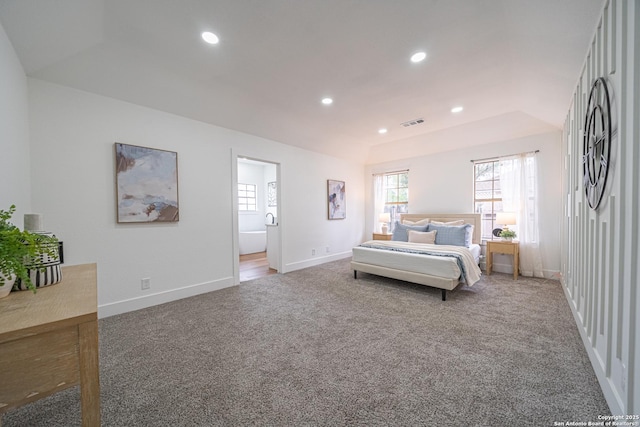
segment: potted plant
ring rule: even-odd
[[[505,229],[501,231],[499,235],[500,237],[506,240],[511,240],[517,236],[516,232],[508,229]]]
[[[0,295],[7,296],[16,279],[20,279],[27,287],[35,293],[36,288],[30,278],[29,270],[38,269],[41,264],[41,257],[45,254],[51,257],[57,257],[56,248],[57,240],[49,236],[22,231],[9,221],[16,209],[13,204],[8,210],[0,210]]]

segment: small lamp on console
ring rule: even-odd
[[[387,223],[391,222],[390,213],[381,213],[379,216],[379,221],[381,225],[382,234],[387,234],[388,232],[388,228]]]

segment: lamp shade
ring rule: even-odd
[[[383,223],[387,223],[390,222],[391,218],[390,217],[390,213],[382,213],[380,214],[379,215],[379,222]]]
[[[496,215],[496,224],[503,225],[515,225],[516,223],[516,213],[512,212],[498,212]]]

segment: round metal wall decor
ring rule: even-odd
[[[585,196],[590,207],[594,210],[598,208],[603,196],[607,181],[611,148],[611,122],[610,99],[605,79],[601,77],[594,81],[589,96],[585,116],[583,147],[583,176]]]

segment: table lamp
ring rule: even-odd
[[[379,216],[379,221],[381,225],[382,234],[387,234],[388,232],[388,228],[387,223],[391,222],[390,213],[381,213]]]
[[[516,225],[516,213],[512,212],[498,212],[496,215],[496,224],[504,225],[504,230],[508,230],[508,226],[511,225]]]

